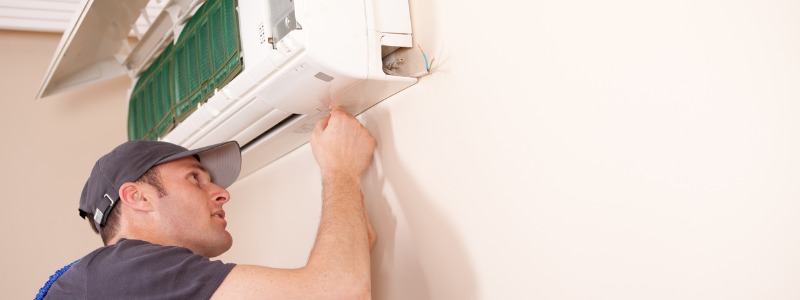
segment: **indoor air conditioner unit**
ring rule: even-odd
[[[86,0],[65,32],[37,98],[80,86],[126,74],[133,78],[129,102],[129,138],[134,139],[158,139],[194,148],[229,140],[237,140],[243,149],[243,177],[307,142],[317,121],[325,115],[331,106],[344,106],[350,113],[358,114],[378,102],[414,84],[417,78],[384,71],[384,62],[396,49],[413,47],[408,0],[218,0],[196,1],[178,0],[149,2],[144,0]],[[136,20],[150,25],[146,32],[131,31]],[[141,16],[146,7],[151,9],[157,3],[155,17]]]

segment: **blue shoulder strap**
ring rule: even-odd
[[[73,265],[80,260],[77,260],[73,262],[56,271],[53,275],[50,276],[48,280],[42,288],[40,288],[34,300],[43,300],[53,283],[64,273]]]

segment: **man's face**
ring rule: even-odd
[[[229,193],[223,188],[212,182],[209,174],[204,168],[202,164],[192,157],[182,159],[166,163],[159,166],[159,171],[162,184],[167,194],[153,203],[157,208],[162,232],[171,244],[188,248],[198,254],[208,257],[215,257],[227,251],[232,246],[232,237],[225,229],[227,224],[222,206],[230,199]]]

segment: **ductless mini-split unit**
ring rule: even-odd
[[[127,74],[133,78],[129,100],[128,133],[130,139],[159,139],[194,148],[229,140],[237,140],[243,149],[243,177],[307,142],[316,122],[325,115],[331,106],[344,106],[350,113],[358,114],[378,102],[414,84],[418,79],[384,71],[384,58],[397,49],[413,47],[408,0],[255,0],[159,1],[155,17],[144,14],[149,1],[137,0],[84,0],[79,12],[65,32],[37,98],[44,97],[68,89]],[[148,31],[131,33],[135,22],[143,20],[149,25]]]

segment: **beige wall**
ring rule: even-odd
[[[368,208],[380,238],[373,255],[374,296],[380,299],[800,299],[800,241],[800,171],[800,101],[800,8],[792,1],[669,1],[659,5],[630,1],[535,1],[495,4],[482,1],[411,1],[415,38],[438,61],[437,73],[365,112],[361,118],[379,142],[375,163],[363,179]],[[39,102],[30,101],[58,39],[47,35],[22,35],[2,32],[2,73],[9,109],[3,109],[5,181],[9,208],[3,235],[14,242],[6,243],[4,282],[17,298],[31,296],[49,273],[98,244],[74,210],[79,191],[94,158],[124,138],[124,79]],[[227,210],[235,243],[222,260],[285,267],[302,266],[312,243],[319,214],[319,175],[307,145],[234,185]],[[23,222],[32,211],[40,212],[37,226]],[[28,147],[15,151],[12,141]]]
[[[3,93],[3,107],[0,111],[2,146],[0,157],[3,171],[1,177],[5,212],[2,218],[3,251],[1,256],[3,271],[0,275],[5,299],[31,299],[53,272],[102,244],[86,223],[78,217],[77,204],[84,182],[97,158],[126,139],[126,90],[131,81],[124,78],[116,79],[91,88],[78,90],[36,101],[34,98],[61,36],[52,34],[0,31],[0,89]]]

